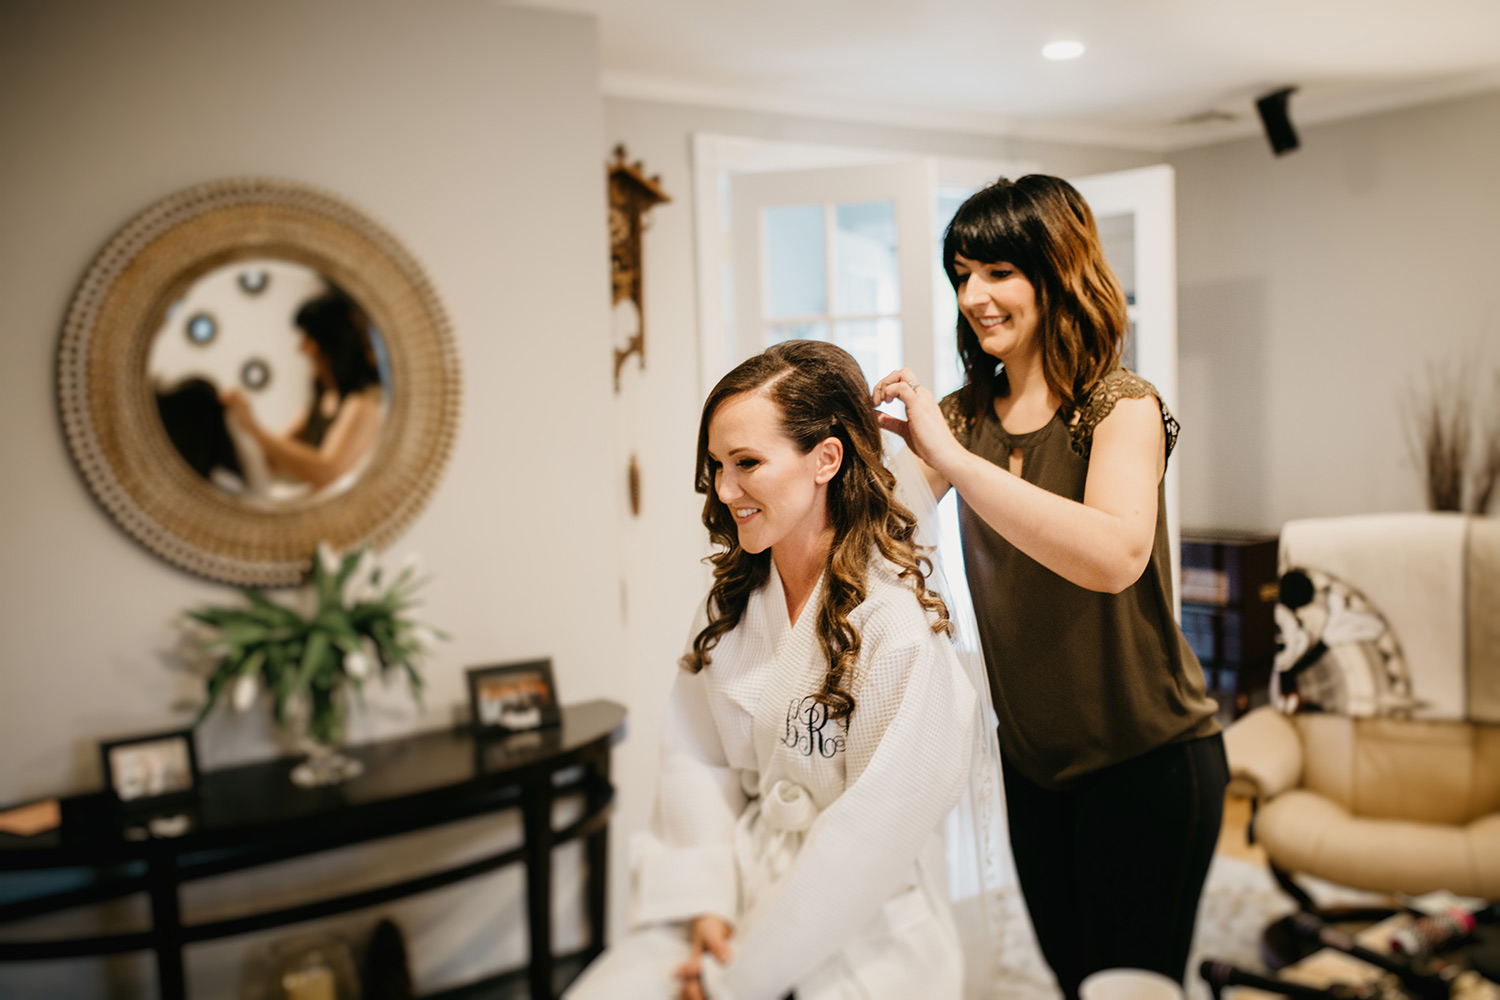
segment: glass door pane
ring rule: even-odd
[[[926,379],[931,371],[931,292],[925,248],[930,224],[930,163],[920,160],[809,170],[749,172],[732,177],[730,195],[733,220],[730,228],[735,290],[733,342],[736,360],[764,349],[769,344],[797,337],[830,339],[854,353],[872,382],[905,362]]]
[[[836,229],[834,247],[835,312],[840,315],[899,314],[901,306],[898,238],[894,203],[889,201],[853,204],[839,204],[835,206]]]
[[[773,324],[767,327],[764,344],[768,346],[792,340],[804,339],[825,341],[829,339],[829,328],[827,322],[807,322],[803,323]]]
[[[819,204],[769,206],[763,212],[765,283],[765,309],[767,318],[799,317],[820,315],[827,312],[828,303],[825,256],[824,208]]]
[[[1134,337],[1136,292],[1136,236],[1135,215],[1132,211],[1095,217],[1103,252],[1112,269],[1120,281],[1127,300],[1127,308],[1130,319],[1130,328],[1123,346],[1121,364],[1132,371],[1136,370],[1136,346]]]
[[[842,320],[834,322],[834,343],[848,351],[857,360],[870,386],[903,364],[901,320],[894,318],[872,319]]]
[[[974,189],[940,188],[936,193],[933,221],[933,248],[931,274],[934,314],[933,320],[935,365],[934,393],[940,398],[958,389],[964,382],[964,373],[957,345],[957,322],[958,310],[956,294],[948,279],[942,258],[943,239],[948,225],[965,200],[974,193]]]

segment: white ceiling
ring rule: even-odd
[[[606,95],[963,131],[1169,150],[1260,131],[1253,98],[1286,85],[1300,87],[1290,101],[1293,121],[1305,124],[1500,87],[1500,0],[942,0],[522,0],[524,5],[587,12],[598,17]],[[1088,47],[1082,59],[1058,63],[1041,58],[1041,46],[1059,38],[1076,38]]]

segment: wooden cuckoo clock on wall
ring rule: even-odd
[[[625,344],[615,348],[615,390],[619,392],[622,371],[627,358],[638,354],[640,367],[644,368],[644,317],[642,299],[642,262],[641,246],[645,215],[653,206],[672,200],[661,188],[659,176],[646,178],[641,163],[627,164],[625,146],[617,145],[614,151],[615,160],[607,167],[612,265],[612,297],[616,342]]]

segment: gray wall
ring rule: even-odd
[[[1500,94],[1490,94],[1301,129],[1302,149],[1277,159],[1260,138],[1175,153],[1167,159],[1177,172],[1182,501],[1184,525],[1274,529],[1291,518],[1422,508],[1422,479],[1408,449],[1404,402],[1426,381],[1428,364],[1474,370],[1477,388],[1500,404],[1500,387],[1493,380],[1500,339],[1500,200],[1494,183],[1500,157]]]
[[[612,659],[622,642],[618,535],[623,491],[601,477],[600,445],[612,420],[602,102],[592,19],[468,0],[433,3],[154,0],[14,1],[0,6],[0,388],[4,404],[0,465],[8,471],[0,529],[0,677],[0,803],[97,787],[96,740],[185,724],[192,716],[171,707],[184,691],[160,653],[172,641],[170,622],[185,606],[233,596],[166,566],[127,538],[95,505],[70,463],[55,414],[53,370],[57,336],[73,287],[110,234],[150,203],[193,182],[263,174],[316,185],[347,199],[397,235],[425,268],[450,313],[463,365],[465,398],[457,446],[435,499],[391,552],[420,554],[431,577],[424,614],[454,638],[433,657],[425,715],[398,689],[355,718],[355,739],[451,724],[466,665],[550,654],[565,700],[626,695]],[[426,991],[523,957],[520,878],[505,875],[427,897],[397,911],[413,934],[419,986]],[[256,880],[255,893],[284,901],[306,883],[380,878],[401,865],[463,851],[505,831],[469,829],[382,853],[328,859]],[[142,963],[128,961],[0,968],[0,995],[67,995],[154,995]],[[208,765],[272,753],[260,716],[212,721],[200,735]],[[199,997],[234,996],[242,946],[253,941],[192,949],[191,982]],[[220,912],[250,897],[243,883],[207,886],[188,903],[200,912]]]

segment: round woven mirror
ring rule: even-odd
[[[58,357],[59,405],[69,448],[86,483],[107,512],[131,535],[167,561],[212,580],[260,586],[294,584],[303,580],[318,542],[342,549],[367,543],[383,547],[409,523],[434,490],[450,451],[458,416],[459,366],[447,320],[431,286],[416,263],[392,236],[352,207],[321,191],[283,181],[244,179],[205,184],[176,193],[147,208],[111,239],[86,273],[67,314]]]

